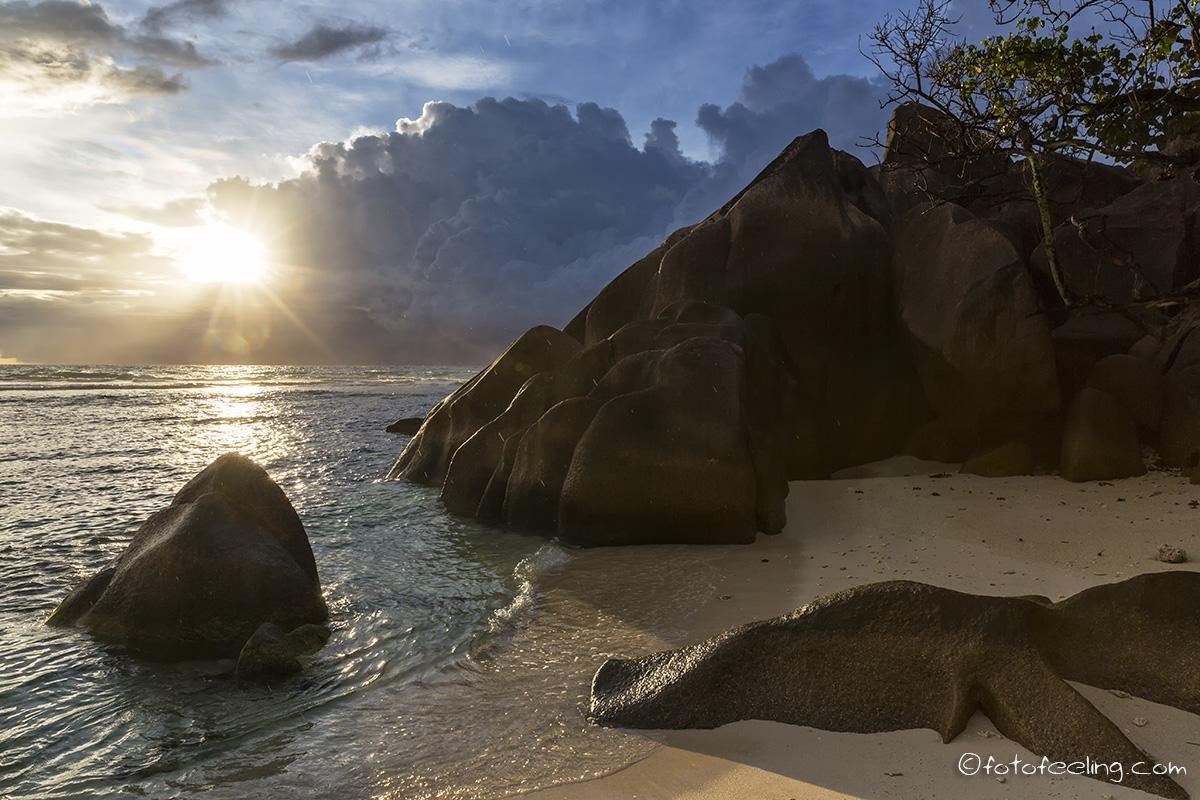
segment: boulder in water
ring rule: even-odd
[[[125,645],[139,654],[165,660],[236,657],[252,634],[266,621],[287,630],[324,621],[328,617],[312,552],[301,521],[281,488],[255,462],[234,453],[219,457],[183,487],[167,508],[152,515],[135,533],[128,547],[115,561],[72,592],[50,617],[49,624],[81,626],[106,641]]]

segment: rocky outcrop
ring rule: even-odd
[[[701,223],[676,234],[648,258],[658,260],[657,268],[646,280],[640,302],[626,304],[627,322],[656,317],[678,302],[699,301],[728,308],[741,316],[760,314],[773,322],[802,387],[806,387],[801,418],[818,418],[818,426],[830,434],[822,455],[834,468],[887,456],[898,448],[911,425],[918,394],[906,360],[894,337],[887,210],[866,169],[854,157],[831,150],[822,131],[797,138],[739,194]],[[649,276],[652,271],[641,262],[603,291],[586,312],[589,333],[583,344],[593,344],[591,319],[601,310],[609,317],[612,289],[636,268]]]
[[[939,110],[913,102],[907,102],[896,107],[889,122],[884,156],[875,174],[894,216],[901,216],[919,205],[946,202],[969,204],[987,190],[988,185],[1004,178],[1009,172],[1009,159],[1001,153],[988,153],[979,137]]]
[[[775,459],[775,469],[762,475],[762,492],[749,430],[757,422],[745,399],[749,389],[746,353],[736,344],[717,337],[695,337],[664,351],[646,351],[613,368],[619,379],[608,378],[599,388],[615,395],[602,404],[578,440],[562,487],[557,534],[566,541],[587,545],[687,542],[750,542],[760,528],[772,534],[782,528],[786,484],[781,459]],[[765,504],[759,512],[760,492]]]
[[[1192,469],[1200,466],[1200,364],[1171,370],[1167,375],[1163,414],[1159,434],[1159,449],[1163,462],[1168,466]]]
[[[895,243],[894,268],[900,323],[931,408],[953,438],[971,451],[1000,443],[1053,417],[1059,410],[1059,392],[1049,323],[1039,309],[1036,292],[1023,260],[1003,234],[962,207],[950,204],[914,208],[900,223]]]
[[[1052,226],[1066,225],[1072,217],[1086,216],[1091,210],[1105,206],[1136,188],[1141,181],[1126,168],[1058,155],[1042,154],[1039,159],[1039,174],[1048,200]],[[985,194],[971,208],[1007,234],[1023,257],[1029,258],[1043,240],[1042,222],[1031,190],[1032,182],[1027,160],[1013,162],[1004,178],[991,184]],[[1047,294],[1053,292],[1053,286],[1046,282],[1042,287]]]
[[[965,207],[982,219],[986,219],[1007,236],[1021,257],[1027,259],[1043,239],[1040,215],[1031,190],[1032,183],[1028,161],[1010,160],[1006,154],[989,151],[981,139],[938,110],[915,103],[905,103],[896,108],[889,123],[887,144],[881,164],[872,170],[887,200],[893,216],[901,216],[921,205],[951,203]],[[1141,182],[1137,175],[1125,168],[1054,154],[1041,154],[1038,171],[1050,208],[1052,225],[1066,224],[1070,218],[1107,205],[1136,188]]]
[[[1097,299],[1110,304],[1124,305],[1174,292],[1200,277],[1200,183],[1185,178],[1141,184],[1107,205],[1077,215],[1076,221],[1062,224],[1055,229],[1055,244],[1060,270],[1069,291],[1079,300]],[[1033,255],[1033,266],[1042,276],[1050,275],[1044,248]]]
[[[1109,356],[1128,353],[1146,334],[1147,330],[1155,327],[1156,321],[1147,314],[1145,320],[1133,314],[1087,307],[1071,311],[1064,321],[1053,330],[1051,336],[1054,348],[1060,387],[1065,406],[1086,383],[1096,365]]]
[[[1063,435],[1059,474],[1068,480],[1078,482],[1114,479],[1140,475],[1146,472],[1139,443],[1137,422],[1127,407],[1110,393],[1090,386],[1083,389],[1076,397],[1068,415]]]
[[[932,109],[906,104],[895,111],[883,164],[869,169],[851,155],[831,149],[820,130],[796,139],[738,194],[703,221],[677,230],[611,282],[561,330],[537,327],[430,413],[389,474],[438,487],[448,511],[589,545],[660,541],[744,541],[782,527],[786,480],[825,477],[836,470],[903,452],[964,463],[963,471],[992,476],[1052,471],[1067,457],[1066,475],[1134,472],[1132,457],[1113,468],[1111,444],[1129,456],[1129,440],[1105,441],[1120,428],[1092,392],[1105,394],[1136,424],[1139,448],[1161,436],[1168,463],[1200,464],[1200,380],[1183,365],[1200,362],[1200,346],[1160,330],[1174,309],[1061,308],[1051,281],[1028,262],[1042,236],[1027,163],[978,147],[958,148],[963,131]],[[1098,221],[1167,285],[1176,287],[1195,270],[1192,189],[1175,182],[1149,190],[1127,169],[1047,155],[1039,164],[1055,225]],[[1168,375],[1163,389],[1143,362],[1126,360],[1135,342]],[[1167,211],[1149,233],[1136,228],[1160,201]]]
[[[389,478],[402,477],[422,483],[439,483],[445,478],[452,457],[460,446],[507,408],[519,389],[533,376],[561,366],[579,351],[580,345],[576,340],[551,327],[539,325],[521,336],[487,368],[435,406],[390,472]]]
[[[1039,597],[986,597],[905,581],[870,584],[821,598],[788,615],[734,629],[699,644],[633,659],[609,659],[593,679],[589,716],[600,724],[637,728],[711,728],[740,720],[761,719],[839,731],[868,733],[917,728],[935,729],[947,743],[960,734],[975,711],[984,712],[1002,734],[1037,754],[1068,762],[1086,754],[1097,761],[1125,764],[1126,786],[1177,799],[1188,794],[1168,776],[1133,774],[1133,763],[1154,761],[1070,685],[1067,680],[1119,691],[1195,713],[1200,705],[1200,573],[1180,571],[1142,575],[1123,582],[1094,587],[1056,604]]]
[[[1106,392],[1119,402],[1144,434],[1152,437],[1158,429],[1162,414],[1165,383],[1163,375],[1152,361],[1129,354],[1116,354],[1105,358],[1096,363],[1087,379],[1087,386]]]
[[[560,367],[538,373],[525,382],[506,408],[471,434],[453,453],[442,484],[442,498],[450,512],[509,525],[584,545],[678,542],[724,543],[752,541],[757,530],[774,533],[783,527],[792,412],[795,389],[784,349],[771,323],[759,315],[739,316],[728,309],[695,301],[670,306],[659,319],[630,322],[607,338],[581,350]],[[427,426],[437,425],[436,415],[450,411],[438,409],[430,417]]]
[[[258,465],[240,455],[222,455],[181,489],[167,508],[152,515],[136,532],[126,550],[113,562],[72,592],[51,615],[49,624],[83,626],[102,640],[125,645],[139,654],[161,659],[237,657],[247,640],[266,621],[288,630],[325,621],[327,614],[312,552],[300,519],[283,492]]]
[[[1041,460],[1029,442],[1020,440],[1012,440],[976,450],[965,460],[961,468],[961,472],[986,477],[1007,477],[1034,474],[1038,469]]]
[[[1157,353],[1156,363],[1165,373],[1163,408],[1158,437],[1159,451],[1165,465],[1193,470],[1200,466],[1200,310],[1193,306],[1186,309],[1171,321],[1162,336],[1163,342]]]
[[[489,368],[434,408],[389,475],[438,486],[450,512],[517,526],[584,544],[684,541],[711,542],[750,541],[756,533],[781,529],[787,478],[827,476],[832,469],[887,456],[900,449],[924,400],[895,329],[889,236],[892,220],[884,195],[859,160],[830,149],[823,133],[815,132],[794,142],[745,189],[705,221],[677,232],[615,279],[560,332],[542,327],[524,335]]]

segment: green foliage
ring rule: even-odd
[[[924,0],[916,13],[882,23],[873,35],[875,60],[897,89],[892,99],[918,99],[944,111],[975,133],[971,145],[1021,153],[1058,152],[1076,155],[1103,154],[1118,161],[1127,162],[1163,145],[1167,135],[1200,110],[1200,0],[1177,0],[1161,15],[1150,0],[1074,0],[1066,5],[1050,0],[989,0],[999,19],[1011,23],[1010,30],[975,43],[955,42],[948,3]],[[1103,33],[1091,28],[1078,32],[1088,18],[1103,24]],[[915,29],[927,32],[923,39],[910,35]],[[921,52],[914,52],[914,42],[923,46]]]

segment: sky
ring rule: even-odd
[[[413,0],[274,3],[266,0],[177,0],[166,2],[0,2],[0,359],[64,363],[484,363],[531,324],[563,324],[610,279],[678,226],[695,222],[729,197],[795,136],[823,127],[834,144],[872,163],[877,152],[858,146],[887,124],[875,69],[860,53],[860,42],[894,2],[832,0]],[[983,24],[982,0],[964,7],[967,25]]]

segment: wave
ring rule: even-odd
[[[459,383],[471,376],[475,370],[452,367],[379,368],[325,367],[277,367],[263,368],[185,367],[133,369],[62,367],[6,366],[0,369],[0,392],[88,391],[92,390],[145,391],[180,389],[243,389],[247,387],[278,388],[289,390],[306,387],[353,386],[370,386]]]
[[[536,592],[536,582],[539,576],[549,570],[561,567],[570,561],[570,553],[557,542],[548,542],[531,555],[521,560],[514,569],[514,576],[518,585],[517,592],[508,604],[497,609],[492,614],[488,623],[489,633],[499,633],[510,627],[522,614],[532,607]]]

